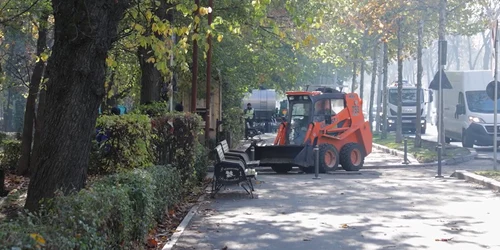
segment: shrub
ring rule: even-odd
[[[178,182],[180,177],[177,169],[167,166],[156,166],[150,168],[131,171],[108,176],[93,183],[89,188],[68,196],[59,196],[54,199],[36,215],[22,216],[13,221],[3,223],[0,232],[1,249],[34,249],[41,244],[46,249],[135,249],[138,244],[142,244],[145,237],[153,226],[155,218],[159,219],[164,212],[166,207],[175,205],[181,199],[182,187]]]
[[[165,114],[169,112],[169,108],[167,103],[165,102],[154,102],[154,103],[142,105],[139,106],[132,112],[138,114],[144,114],[153,117],[163,116]]]
[[[168,162],[177,167],[181,174],[181,178],[183,185],[193,181],[195,177],[196,147],[201,130],[202,120],[199,115],[188,113],[175,113],[168,113],[162,116],[153,118],[152,122],[153,132],[155,136],[156,159],[159,164],[164,164]]]
[[[198,142],[196,145],[196,152],[195,150],[196,160],[194,165],[196,181],[200,183],[204,180],[207,174],[208,168],[209,154],[209,150],[204,146]],[[211,148],[215,148],[215,146],[213,147],[209,147]]]
[[[20,157],[21,153],[21,142],[17,140],[7,140],[3,142],[3,154],[0,161],[0,167],[4,169],[11,169],[15,168]]]
[[[151,166],[153,162],[153,153],[151,149],[151,141],[152,137],[151,130],[151,121],[147,116],[135,114],[127,114],[118,116],[102,116],[98,118],[96,126],[98,131],[97,136],[100,140],[93,143],[93,148],[91,158],[91,162],[89,171],[92,173],[100,173],[102,174],[120,172],[120,171]]]

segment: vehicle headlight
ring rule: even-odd
[[[481,118],[473,116],[470,116],[468,117],[470,122],[479,123],[485,123],[485,121]]]

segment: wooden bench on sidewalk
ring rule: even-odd
[[[217,162],[214,166],[214,171],[212,184],[211,197],[214,198],[217,193],[224,187],[228,185],[236,185],[241,186],[253,199],[253,193],[254,189],[250,178],[255,178],[255,174],[253,169],[247,169],[244,161],[236,158],[232,159],[227,159],[225,156],[221,145],[217,145],[215,149],[216,153]]]

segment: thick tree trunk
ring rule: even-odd
[[[154,63],[148,62],[147,61],[153,54],[150,47],[145,48],[140,46],[138,49],[138,56],[140,64],[141,72],[141,79],[140,104],[146,104],[158,101],[160,100],[161,72],[155,67]]]
[[[154,53],[149,45],[148,47],[138,47],[138,57],[141,69],[141,82],[140,103],[145,104],[160,101],[162,82],[163,82],[161,73],[155,66],[153,62],[147,62],[148,59],[152,57]],[[163,21],[167,19],[168,15],[167,10],[173,6],[165,1],[161,1],[160,5],[155,9],[155,15]],[[155,35],[159,40],[163,39],[162,35],[155,33]],[[149,26],[147,31],[151,34],[153,32]]]
[[[43,87],[39,92],[38,101],[38,106],[37,111],[35,117],[35,131],[33,139],[33,147],[30,160],[30,173],[34,173],[36,169],[36,163],[38,158],[39,160],[40,150],[40,143],[42,131],[43,115],[45,105],[46,95],[46,91]]]
[[[45,66],[45,62],[43,60],[39,60],[35,65],[32,75],[27,98],[24,119],[24,123],[22,135],[21,154],[16,171],[18,175],[27,175],[30,165],[30,160],[32,145],[36,100]],[[47,42],[47,21],[48,15],[43,15],[40,20],[38,32],[37,49],[36,53],[38,57],[44,52]]]
[[[82,189],[86,181],[91,143],[91,137],[94,132],[99,106],[104,94],[104,86],[106,65],[105,60],[113,42],[117,39],[117,26],[129,4],[131,0],[94,0],[80,1],[52,0],[55,20],[55,41],[52,54],[47,64],[48,78],[43,118],[40,149],[39,156],[36,160],[36,169],[30,180],[25,208],[33,211],[39,208],[41,199],[53,197],[56,190],[62,190],[65,194]]]
[[[421,96],[422,84],[422,77],[423,69],[422,60],[423,38],[423,20],[420,20],[419,25],[418,31],[417,46],[417,106],[416,113],[417,111],[416,124],[416,134],[414,143],[414,147],[419,148],[421,147],[422,140],[421,139],[421,123],[420,125],[422,107],[421,106],[421,100],[424,96]]]
[[[403,48],[403,41],[401,28],[402,22],[403,21],[399,20],[398,25],[397,37],[398,45],[397,53],[397,57],[398,75],[397,73],[398,81],[398,101],[397,114],[396,131],[396,135],[395,142],[397,143],[401,143],[403,139],[402,128],[402,98],[403,76],[403,60],[402,56]]]
[[[382,119],[383,127],[381,135],[382,140],[387,138],[388,123],[387,125],[388,97],[388,85],[387,87],[388,81],[388,66],[389,62],[388,57],[388,46],[387,42],[384,42],[383,49],[383,84],[382,82],[383,90],[383,102]]]
[[[376,41],[373,48],[373,55],[372,57],[373,65],[371,77],[371,86],[370,90],[369,107],[369,111],[368,109],[369,114],[369,118],[370,126],[372,126],[372,131],[376,131],[376,129],[377,125],[376,124],[374,129],[373,124],[374,119],[373,114],[373,110],[375,94],[376,86],[377,67],[378,67],[377,63],[377,59],[378,45]]]

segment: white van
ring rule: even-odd
[[[472,71],[446,71],[446,75],[452,85],[452,89],[444,89],[443,95],[444,109],[444,121],[446,142],[455,141],[461,141],[464,147],[473,147],[473,145],[482,146],[489,146],[493,145],[494,101],[487,96],[486,90],[487,84],[494,80],[492,71],[480,70]]]

